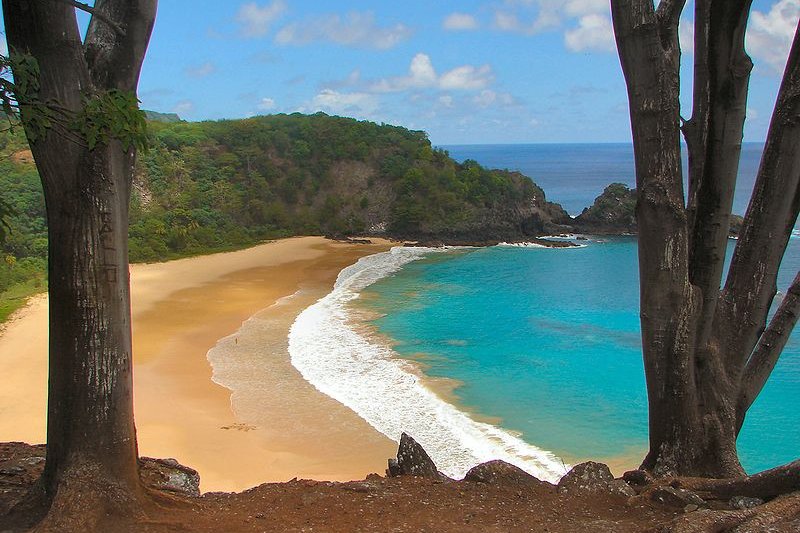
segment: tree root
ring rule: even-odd
[[[800,491],[779,497],[763,505],[749,509],[733,511],[719,511],[705,510],[686,514],[655,530],[655,533],[760,533],[767,531],[774,533],[794,533],[800,530]]]
[[[800,491],[800,459],[790,463],[750,476],[739,478],[725,479],[681,478],[680,487],[694,491],[704,497],[709,496],[716,499],[728,499],[734,496],[742,496],[755,497],[768,500],[780,495]]]

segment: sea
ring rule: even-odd
[[[638,466],[647,451],[647,406],[638,315],[638,274],[636,236],[602,237],[588,235],[573,248],[503,245],[484,248],[397,248],[365,258],[341,272],[332,292],[300,313],[289,332],[289,350],[292,363],[311,384],[356,412],[379,431],[397,440],[404,431],[421,443],[444,473],[459,478],[474,465],[492,459],[503,459],[545,479],[555,482],[574,463],[592,459],[608,463],[618,472]],[[572,214],[579,214],[611,181],[634,185],[632,147],[627,144],[444,145],[455,160],[473,159],[488,167],[518,170],[533,178],[544,190],[549,200],[561,203]],[[750,410],[738,442],[740,457],[748,473],[760,471],[800,457],[800,334],[795,331],[763,392]],[[763,144],[744,144],[734,211],[743,215],[751,191]],[[785,254],[778,282],[779,299],[800,267],[800,237],[794,235]],[[737,242],[730,240],[729,253]]]

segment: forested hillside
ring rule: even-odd
[[[141,157],[131,219],[131,256],[133,260],[154,260],[228,246],[246,244],[260,239],[297,234],[348,235],[366,233],[408,238],[478,240],[497,238],[510,239],[538,233],[553,215],[539,212],[545,208],[544,195],[526,176],[502,171],[488,171],[473,161],[457,164],[443,151],[432,148],[424,132],[320,114],[310,116],[297,114],[257,117],[243,120],[195,123],[151,123],[152,148]]]
[[[154,261],[245,246],[266,239],[302,234],[349,235],[366,234],[447,242],[478,242],[519,239],[543,233],[553,224],[568,223],[568,216],[557,204],[546,203],[543,191],[520,173],[485,169],[472,160],[458,165],[444,151],[433,148],[424,132],[327,115],[277,115],[238,120],[193,123],[177,121],[175,116],[150,114],[148,151],[140,154],[131,201],[130,232],[131,261]],[[26,294],[42,287],[47,249],[43,199],[37,174],[20,128],[0,136],[0,199],[11,208],[0,276],[0,293],[21,289]]]

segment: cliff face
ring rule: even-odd
[[[635,211],[636,201],[636,189],[629,189],[626,185],[619,183],[612,183],[596,199],[592,206],[585,209],[573,222],[576,231],[583,233],[608,234],[635,233],[636,229]]]

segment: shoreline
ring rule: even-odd
[[[272,338],[285,340],[294,317],[291,306],[274,306],[275,302],[300,292],[312,303],[329,292],[339,272],[359,258],[389,249],[391,243],[376,240],[370,245],[335,242],[319,237],[300,237],[276,241],[243,250],[160,263],[131,265],[132,320],[134,345],[134,399],[140,456],[171,457],[200,471],[202,491],[240,491],[265,482],[286,481],[295,477],[341,481],[363,478],[371,472],[383,472],[387,458],[394,455],[396,444],[376,431],[350,411],[314,389],[292,367],[287,355],[270,358],[275,379],[263,379],[289,401],[269,404],[265,423],[259,426],[238,420],[233,411],[231,391],[213,382],[207,353],[222,341],[235,335],[249,319],[269,312],[289,326],[268,332]],[[0,441],[44,442],[45,436],[47,366],[47,298],[35,297],[7,326],[0,339]]]
[[[390,249],[388,241],[370,245],[301,237],[276,241],[243,250],[131,267],[134,336],[135,404],[140,456],[171,457],[200,471],[202,491],[240,491],[265,482],[285,481],[296,477],[335,481],[362,479],[371,472],[382,472],[387,458],[393,456],[397,445],[342,404],[319,391],[291,365],[288,343],[289,331],[299,314],[330,293],[339,272],[363,257]],[[32,380],[46,384],[46,328],[43,362],[26,365],[38,379],[7,379],[23,386],[0,392],[0,440],[44,441],[45,392],[30,394]],[[496,428],[483,436],[502,441],[520,434],[459,401],[456,381],[427,377],[423,358],[408,360],[391,350],[392,341],[379,334],[351,304],[350,325],[371,341],[386,345],[395,358],[413,365],[412,373],[431,394],[480,425]],[[25,337],[34,344],[24,350],[28,359],[39,338],[29,330],[33,322],[46,322],[46,295],[33,299],[8,326],[14,338],[19,320],[25,327]],[[625,453],[604,459],[618,476],[641,456]],[[518,449],[526,456],[535,448],[539,466],[562,460],[554,453],[529,445]],[[0,332],[0,364],[6,365],[6,336]],[[13,398],[27,397],[32,400],[8,410]],[[14,423],[16,436],[6,434],[11,419],[22,420],[22,425]],[[253,375],[265,377],[256,383]]]
[[[550,480],[550,473],[560,468],[559,478],[573,465],[588,461],[598,461],[607,464],[615,476],[620,477],[625,471],[638,468],[647,451],[646,447],[642,448],[635,446],[619,450],[616,454],[599,457],[595,455],[541,448],[535,441],[526,441],[519,429],[505,425],[502,418],[483,413],[476,405],[466,405],[457,390],[464,384],[455,378],[429,376],[426,371],[428,359],[437,357],[436,353],[419,353],[401,356],[394,348],[402,341],[389,337],[371,321],[381,316],[379,312],[361,304],[361,298],[372,299],[369,285],[359,291],[359,299],[348,302],[348,327],[368,343],[385,352],[387,358],[401,361],[401,367],[439,400],[453,407],[477,425],[492,425],[502,438],[492,431],[488,440],[505,442],[505,446],[516,448],[518,455],[513,457],[503,456],[503,460],[513,463],[541,479]],[[417,436],[412,434],[425,447],[441,470],[448,470],[448,456],[437,453]],[[369,415],[355,406],[350,406],[369,420]],[[521,243],[525,247],[544,247],[536,243]],[[568,247],[553,247],[562,249],[583,248],[584,244]],[[496,246],[520,246],[503,243]],[[556,239],[574,236],[555,236]],[[344,403],[348,404],[347,399],[339,398]],[[455,477],[459,477],[464,472],[458,472]],[[553,469],[552,461],[557,463]]]

